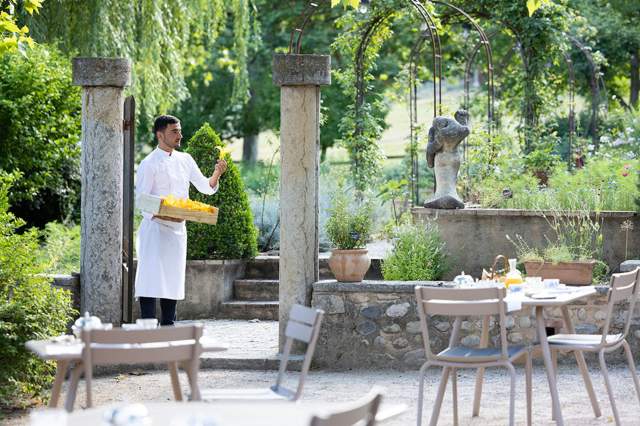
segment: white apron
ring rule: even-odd
[[[136,240],[136,250],[138,259],[135,283],[135,297],[150,297],[180,300],[185,298],[185,276],[187,244],[186,224],[158,219],[144,212]],[[171,154],[156,148],[141,162],[136,175],[136,195],[143,193],[164,197],[170,194],[178,198],[187,198],[189,194],[189,187],[192,183],[199,192],[211,195],[218,190],[209,186],[209,179],[203,175],[190,155],[176,151]]]
[[[144,217],[140,225],[136,242],[136,249],[139,260],[136,275],[135,297],[153,297],[178,300],[184,299],[184,286],[186,262],[187,242],[186,227],[184,223],[178,223]]]

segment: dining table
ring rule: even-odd
[[[309,426],[312,418],[316,416],[323,416],[353,407],[351,403],[332,403],[316,401],[312,402],[268,401],[216,401],[212,402],[162,402],[136,403],[131,411],[140,413],[140,409],[147,413],[147,420],[136,424],[147,424],[151,426],[185,426],[189,425],[214,426]],[[106,424],[114,417],[114,410],[127,410],[127,404],[111,404],[106,406],[76,411],[68,414],[66,426],[80,426]],[[387,403],[383,399],[376,416],[376,422],[383,422],[405,412],[408,408],[407,404]]]
[[[561,310],[565,329],[567,333],[574,334],[575,330],[570,315],[568,305],[579,300],[591,297],[598,293],[593,286],[572,287],[568,285],[553,289],[542,289],[532,292],[528,291],[512,292],[505,298],[506,304],[516,305],[520,303],[522,309],[527,308],[534,310],[538,344],[541,350],[552,401],[552,417],[556,422],[558,426],[564,425],[556,379],[556,366],[550,350],[544,315],[544,308],[557,308]],[[600,417],[601,413],[583,354],[579,351],[573,351],[587,391],[595,416]],[[473,416],[478,416],[480,407],[480,397],[484,371],[479,369],[476,378],[476,391],[474,397]],[[480,342],[481,346],[487,346],[489,339],[489,317],[484,317]]]
[[[82,350],[84,345],[81,340],[73,335],[63,335],[54,338],[39,340],[31,340],[26,342],[26,348],[43,360],[50,360],[56,362],[56,372],[49,403],[50,408],[58,407],[61,391],[67,372],[71,366],[76,365],[82,360]],[[228,345],[206,336],[202,336],[199,340],[202,352],[219,352],[228,350]],[[177,371],[171,371],[172,375],[177,375]]]

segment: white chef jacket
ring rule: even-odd
[[[184,299],[184,288],[187,246],[186,226],[184,222],[173,222],[155,218],[149,213],[143,212],[143,219],[138,230],[136,248],[138,261],[135,284],[135,297],[152,297],[179,300]],[[156,147],[141,163],[137,169],[135,191],[137,196],[143,193],[163,197],[171,195],[177,198],[188,198],[190,182],[194,185],[199,192],[210,195],[215,193],[219,187],[210,188],[209,179],[203,175],[193,158],[189,154],[176,151],[170,153]]]

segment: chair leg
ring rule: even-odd
[[[514,426],[515,422],[515,402],[516,380],[516,373],[515,369],[511,363],[507,363],[506,366],[510,373],[510,397],[509,420],[509,426]]]
[[[186,368],[187,374],[191,390],[191,396],[190,401],[200,401],[201,397],[197,379],[198,369],[198,365],[194,362],[190,362],[185,366]]]
[[[425,362],[421,368],[419,374],[419,386],[417,414],[417,426],[421,426],[422,422],[422,413],[424,402],[424,383],[426,370],[429,368],[430,364],[429,362]]]
[[[458,405],[457,382],[457,369],[452,368],[450,373],[452,384],[452,388],[453,410],[453,422],[454,426],[458,426]]]
[[[551,347],[551,355],[553,366],[554,373],[554,377],[557,384],[558,378],[558,351]],[[556,420],[556,415],[555,406],[552,406],[552,420]]]
[[[176,401],[183,401],[182,394],[179,379],[177,366],[177,362],[169,362],[168,365],[169,369],[173,393]]]
[[[613,391],[610,381],[607,368],[604,357],[604,351],[600,350],[598,355],[599,355],[600,366],[604,379],[612,409],[614,416],[615,421],[617,426],[620,426],[621,424],[619,417],[618,410],[617,410],[614,398]]]
[[[88,367],[86,363],[85,365],[84,374],[85,378],[86,396],[86,408],[92,408],[92,368]]]
[[[624,339],[623,345],[629,366],[630,372],[631,372],[639,402],[640,402],[640,382],[637,375],[635,366],[635,362],[630,348],[628,342]]]
[[[479,416],[481,396],[482,392],[484,372],[485,368],[479,368],[476,375],[475,389],[473,406],[472,417],[476,417]]]
[[[526,394],[527,414],[527,426],[532,426],[532,354],[529,352],[526,353],[525,366],[526,388]]]
[[[430,421],[429,426],[436,426],[439,416],[448,380],[449,375],[451,368],[449,367],[444,367],[442,373],[437,395],[434,404]]]
[[[82,364],[76,364],[72,369],[70,381],[68,390],[65,402],[65,407],[66,411],[71,412],[73,411],[80,377],[82,373]]]

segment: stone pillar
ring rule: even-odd
[[[318,224],[319,144],[320,85],[330,85],[330,55],[287,54],[275,54],[273,60],[273,82],[281,87],[281,110],[280,141],[281,163],[280,208],[279,312],[280,333],[279,337],[280,349],[284,346],[284,331],[291,307],[295,304],[310,305],[312,286],[318,279]]]
[[[123,88],[130,84],[131,65],[129,59],[117,58],[73,58],[73,84],[82,86],[81,220],[81,309],[99,317],[104,322],[120,323],[122,316],[122,270],[123,136]]]

